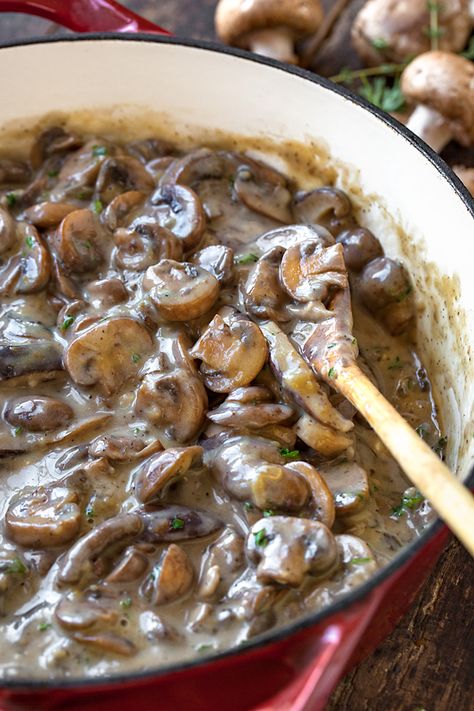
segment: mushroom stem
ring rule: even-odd
[[[453,134],[450,126],[440,113],[423,105],[419,105],[411,115],[406,124],[407,127],[433,148],[436,152],[440,152],[451,139]]]
[[[252,52],[285,62],[293,64],[298,64],[298,58],[294,51],[294,40],[292,32],[288,28],[282,27],[272,28],[252,32],[248,36],[248,43]]]

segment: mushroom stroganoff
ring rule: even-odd
[[[82,137],[52,126],[37,137],[28,162],[12,157],[0,159],[1,340],[0,353],[2,492],[0,666],[4,677],[98,676],[128,669],[139,669],[225,650],[324,606],[368,578],[429,523],[429,504],[412,488],[373,431],[333,386],[334,366],[323,381],[310,367],[305,345],[317,328],[319,358],[337,345],[358,354],[358,364],[442,457],[445,441],[440,432],[429,379],[413,347],[415,304],[410,278],[402,265],[385,256],[376,235],[357,223],[348,195],[331,185],[301,192],[291,179],[244,153],[198,148],[189,153],[155,138],[120,145],[100,136]]]

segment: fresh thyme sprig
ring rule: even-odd
[[[429,26],[426,30],[426,34],[430,37],[431,50],[434,51],[439,49],[439,40],[446,30],[439,26],[439,14],[440,4],[435,0],[428,0],[427,5],[429,13]]]
[[[349,68],[343,68],[339,74],[329,77],[329,79],[335,83],[351,83],[355,80],[362,80],[363,78],[379,76],[395,76],[401,74],[409,62],[397,63],[386,63],[375,67],[371,67],[357,70],[352,70]]]

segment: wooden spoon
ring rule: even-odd
[[[358,352],[356,340],[352,334],[352,312],[349,286],[336,292],[328,306],[330,313],[329,317],[292,334],[308,364],[328,383],[345,396],[364,417],[371,426],[410,480],[431,503],[434,508],[474,557],[474,498],[470,491],[462,484],[379,391],[358,366],[356,360]]]

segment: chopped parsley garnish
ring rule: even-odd
[[[244,265],[256,262],[259,258],[257,254],[252,253],[248,253],[250,254],[236,256],[234,260],[235,263],[240,265]]]
[[[328,378],[330,379],[334,379],[338,376],[334,367],[331,367],[328,372]]]
[[[247,501],[245,502],[244,503],[244,507],[246,511],[254,510],[253,509],[254,507],[252,503],[248,501]]]
[[[140,361],[141,357],[141,355],[137,353],[133,353],[131,356],[131,358],[132,362],[136,364],[137,363]]]
[[[88,249],[91,249],[92,247],[92,242],[89,240],[87,240],[83,242],[84,246]]]
[[[185,524],[185,523],[184,519],[178,517],[174,517],[171,522],[169,527],[173,530],[179,530],[184,528]]]
[[[133,427],[133,432],[135,435],[139,435],[144,433],[145,432],[145,428],[139,427],[135,427],[134,429]]]
[[[255,539],[255,543],[257,546],[264,547],[269,543],[269,539],[266,533],[266,529],[262,529],[257,532],[253,534]]]
[[[201,653],[206,651],[213,650],[214,648],[212,644],[200,644],[196,647],[196,651]]]
[[[27,571],[27,568],[23,562],[18,558],[16,558],[11,561],[8,561],[6,566],[4,568],[2,562],[2,572],[5,572],[9,574],[16,574],[25,575]]]
[[[75,320],[75,316],[68,316],[64,318],[63,322],[60,327],[60,331],[65,331],[73,324]]]
[[[430,428],[428,424],[426,423],[421,423],[415,430],[420,437],[424,440],[429,432]]]
[[[57,176],[59,174],[59,170],[55,169],[57,170],[51,170],[47,172],[48,177],[53,178]]]
[[[132,605],[132,599],[129,597],[126,598],[120,601],[120,605],[123,609],[127,609],[131,607]]]
[[[332,349],[337,346],[337,343],[329,343],[331,344],[327,345],[327,350]]]
[[[448,438],[447,436],[443,436],[439,438],[437,443],[433,445],[432,450],[442,459],[444,459],[446,447],[447,447]]]
[[[22,426],[18,426],[14,428],[13,433],[15,437],[19,436],[22,432],[23,431],[23,427]]]
[[[33,237],[29,236],[28,236],[25,238],[25,242],[28,247],[29,248],[31,249],[34,245],[34,241]]]
[[[377,49],[383,49],[388,48],[389,44],[387,40],[383,38],[374,38],[371,42],[372,46]]]
[[[86,507],[85,510],[85,514],[88,521],[92,521],[94,517],[95,514],[93,505],[89,503]]]
[[[10,207],[14,207],[17,201],[17,197],[15,193],[11,192],[10,192],[6,194],[6,198],[7,204]]]
[[[107,147],[99,145],[94,145],[92,148],[92,155],[95,157],[99,157],[107,155]]]
[[[410,284],[405,290],[401,292],[393,293],[392,295],[398,303],[402,302],[409,296],[412,291],[412,287]]]
[[[371,562],[374,560],[370,557],[354,557],[349,561],[353,564],[365,564]]]
[[[39,624],[38,625],[38,631],[42,632],[46,631],[51,628],[52,628],[52,624],[51,623],[43,622]]]
[[[400,504],[392,509],[392,515],[399,518],[405,514],[407,510],[415,510],[418,506],[424,499],[420,492],[415,492],[413,495],[403,494]]]
[[[100,214],[101,213],[103,209],[103,205],[101,201],[102,200],[97,199],[93,201],[92,206],[93,210],[96,214]]]
[[[398,370],[403,368],[404,364],[399,357],[400,356],[396,356],[394,360],[393,360],[389,363],[388,368],[390,370]]]
[[[263,516],[266,517],[270,517],[275,515],[276,513],[276,512],[270,509],[268,509],[263,511]]]
[[[291,450],[287,448],[280,448],[279,452],[281,456],[287,459],[294,459],[299,458],[300,454],[299,450]]]

